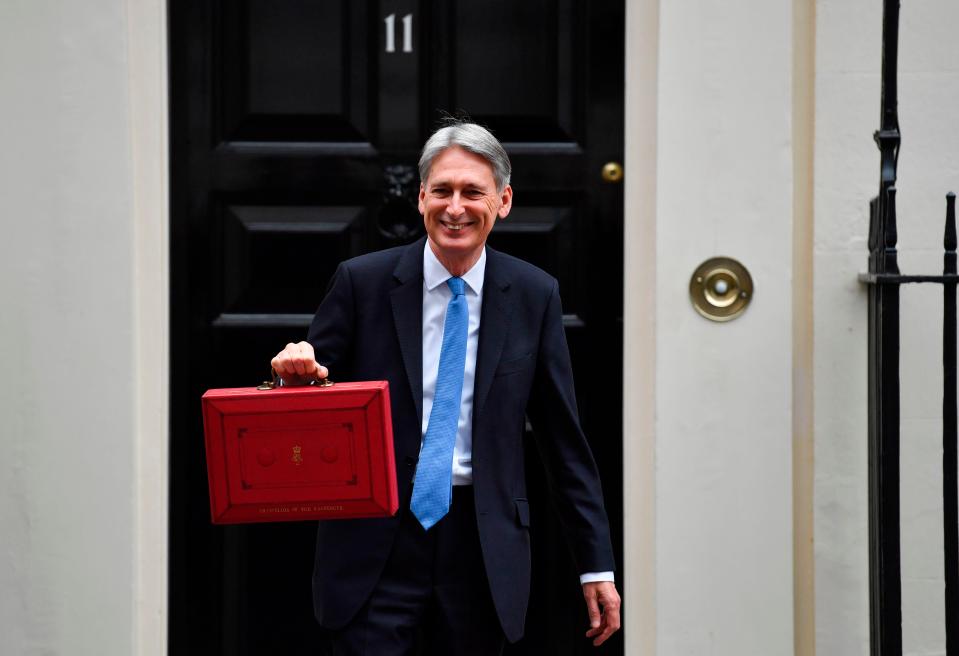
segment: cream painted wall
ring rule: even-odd
[[[867,206],[878,185],[878,154],[870,134],[878,126],[881,3],[861,0],[681,4],[641,0],[630,2],[630,46],[627,85],[626,376],[626,471],[650,479],[627,486],[627,628],[629,654],[868,653],[868,590],[866,452],[866,295],[856,276],[866,265]],[[900,253],[904,271],[940,271],[944,193],[959,186],[959,44],[949,32],[959,21],[959,5],[947,0],[903,4],[900,49],[900,112],[904,137],[899,179]],[[944,653],[942,591],[940,291],[907,286],[902,297],[904,652],[918,656]],[[684,285],[697,262],[715,253],[737,256],[752,270],[758,287],[754,307],[727,327],[707,324],[690,311]],[[657,127],[653,137],[644,136],[649,117]],[[654,371],[652,381],[635,372],[644,366]],[[797,450],[786,448],[791,432]],[[811,540],[814,558],[804,557]]]
[[[878,126],[881,8],[878,3],[834,1],[817,4],[817,67],[816,90],[814,294],[815,311],[815,438],[816,448],[815,519],[817,654],[868,654],[867,484],[866,435],[866,293],[856,280],[857,273],[865,269],[869,198],[876,193],[878,182],[878,156],[870,134]]]
[[[817,4],[817,38],[815,170],[815,436],[816,468],[815,503],[817,654],[868,654],[868,600],[866,423],[866,292],[856,281],[856,274],[865,269],[868,201],[878,190],[878,152],[870,137],[879,120],[882,3],[863,0],[820,0]],[[945,191],[959,188],[959,47],[953,32],[959,20],[959,6],[950,0],[901,4],[899,110],[904,141],[899,162],[898,204],[901,269],[915,274],[940,272]],[[941,289],[907,286],[902,292],[902,516],[904,652],[909,655],[943,654],[941,462]]]
[[[955,29],[959,22],[959,4],[949,0],[922,3],[903,3],[900,53],[900,120],[903,132],[903,146],[899,160],[900,246],[903,271],[940,272],[946,191],[959,192],[959,44]],[[943,539],[941,452],[941,335],[942,293],[939,288],[907,288],[903,294],[903,361],[902,466],[905,473],[902,497],[902,523],[904,652],[908,655],[944,654]]]
[[[0,186],[4,203],[0,287],[0,339],[4,345],[0,386],[3,422],[0,465],[0,619],[1,653],[23,655],[165,654],[166,428],[166,141],[164,2],[141,0],[93,0],[84,3],[9,0],[0,4],[0,121],[3,137],[0,152]]]
[[[655,239],[654,290],[626,285],[627,406],[653,395],[655,412],[652,440],[634,411],[627,414],[627,473],[636,464],[654,461],[653,509],[644,516],[653,528],[627,524],[627,533],[641,542],[627,548],[627,557],[643,552],[655,559],[650,575],[644,562],[635,567],[656,590],[630,593],[641,614],[630,626],[655,624],[655,647],[627,632],[630,642],[647,655],[793,654],[792,404],[792,124],[792,3],[781,0],[731,3],[714,0],[695,3],[658,3],[657,75],[627,72],[628,125],[645,130],[634,118],[644,113],[656,115],[654,201],[640,187],[648,165],[636,174],[628,163],[627,208],[642,208],[641,222],[653,211],[656,217],[646,235],[627,228],[627,268],[633,276],[644,267],[642,239]],[[717,254],[738,257],[751,271],[757,288],[754,303],[740,319],[726,324],[709,323],[694,312],[688,300],[688,279],[699,262]],[[654,367],[653,387],[630,374],[635,367]],[[631,146],[627,136],[627,163],[642,157],[641,145]],[[652,329],[646,328],[642,301],[655,308]],[[638,488],[627,492],[627,506],[645,503]],[[656,15],[647,3],[630,3],[630,11]],[[642,93],[655,93],[655,113],[645,108]],[[639,358],[654,351],[655,362]]]

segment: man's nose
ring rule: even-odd
[[[451,196],[447,212],[452,217],[457,217],[463,214],[466,211],[461,202],[461,198],[459,193],[455,191]]]

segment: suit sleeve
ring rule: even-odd
[[[579,572],[615,571],[608,520],[604,507],[602,489],[597,468],[585,436],[580,425],[574,390],[570,358],[562,321],[562,310],[557,284],[554,280],[544,317],[535,374],[529,403],[527,409],[536,441],[547,469],[557,508],[571,542]]]
[[[315,314],[309,330],[307,340],[314,348],[317,362],[329,369],[331,378],[335,380],[350,380],[352,376],[353,342],[355,313],[352,278],[348,266],[342,262],[337,268],[330,282],[325,296]]]

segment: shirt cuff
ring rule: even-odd
[[[585,585],[586,583],[599,582],[614,582],[614,571],[605,571],[603,572],[591,572],[583,573],[580,577],[580,581],[581,585]]]

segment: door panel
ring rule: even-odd
[[[199,397],[206,388],[253,385],[268,375],[268,359],[287,342],[301,340],[337,263],[352,256],[412,241],[423,233],[416,207],[418,152],[440,116],[464,112],[490,127],[505,144],[513,163],[514,210],[490,235],[490,245],[531,262],[559,278],[582,418],[603,476],[617,554],[621,554],[621,424],[622,188],[599,181],[602,163],[622,158],[623,3],[538,0],[521,3],[502,0],[382,0],[322,2],[307,0],[170,0],[172,139],[172,364],[170,652],[177,654],[314,654],[319,631],[312,616],[310,583],[315,526],[309,523],[216,527],[210,525]],[[533,587],[525,640],[507,649],[510,654],[595,654],[584,638],[585,614],[574,565],[549,499],[547,477],[529,438],[529,495],[532,507]],[[619,637],[604,652],[623,653]]]
[[[240,2],[225,2],[219,5],[218,29],[219,45],[214,48],[219,72],[216,82],[219,92],[222,121],[218,136],[221,141],[304,141],[369,143],[371,131],[371,91],[376,85],[369,59],[373,36],[364,27],[368,14],[363,3],[340,2],[316,2],[308,0],[247,0]]]
[[[352,206],[292,205],[232,205],[224,208],[222,215],[222,234],[223,266],[219,273],[223,286],[221,312],[214,321],[214,326],[234,315],[260,315],[266,320],[269,315],[280,313],[312,313],[339,261],[361,250],[365,242],[366,207]]]
[[[584,103],[578,102],[583,81],[576,66],[577,56],[582,54],[587,24],[580,19],[584,4],[566,0],[534,0],[518,3],[507,0],[496,0],[491,2],[461,1],[450,3],[440,35],[448,41],[449,57],[434,59],[438,76],[445,76],[449,96],[446,103],[450,108],[468,108],[473,118],[489,126],[502,141],[531,142],[578,142],[584,123]]]

